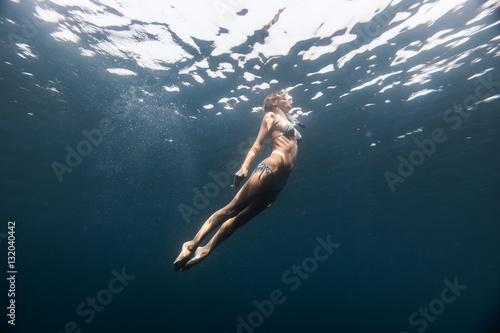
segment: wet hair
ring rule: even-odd
[[[282,91],[276,91],[267,96],[264,100],[264,102],[263,109],[265,113],[272,111],[273,111],[277,104],[273,103],[275,100],[282,99],[286,99],[290,101],[290,103],[292,103],[292,99],[285,90],[280,90]],[[306,126],[299,121],[288,113],[285,113],[286,119],[295,125],[295,124],[301,126],[299,127],[305,128]]]
[[[265,113],[272,111],[276,106],[276,104],[272,105],[275,100],[281,99],[286,97],[283,96],[285,96],[283,90],[281,91],[276,91],[267,96],[264,100],[263,109]]]

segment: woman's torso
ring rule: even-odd
[[[298,142],[301,138],[300,134],[287,119],[279,115],[275,115],[273,118],[273,125],[269,133],[271,140],[272,154],[265,160],[277,173],[289,174],[294,165],[298,150]]]

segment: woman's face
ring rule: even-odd
[[[274,106],[279,108],[280,109],[285,112],[287,112],[291,110],[293,101],[292,99],[285,90],[280,90],[282,91],[275,92],[270,95],[266,98],[266,100],[271,99]]]
[[[292,107],[292,103],[291,100],[283,98],[281,98],[278,103],[278,107],[283,111],[286,112],[290,111]]]

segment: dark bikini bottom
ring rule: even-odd
[[[285,186],[286,182],[282,179],[280,177],[272,168],[265,164],[261,163],[256,167],[256,168],[254,172],[256,172],[260,171],[259,178],[259,180],[262,174],[265,170],[266,170],[270,171],[272,179],[272,181],[271,185],[269,189],[269,192],[279,192]]]

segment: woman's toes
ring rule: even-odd
[[[195,258],[202,258],[206,256],[207,255],[207,251],[205,247],[200,247],[196,249],[195,254]]]
[[[204,247],[199,247],[195,252],[195,254],[192,259],[191,259],[180,269],[183,271],[187,270],[197,264],[204,260],[208,253],[208,249],[207,251]]]
[[[183,244],[181,253],[179,255],[174,262],[174,271],[182,270],[183,267],[190,258],[195,254],[192,250],[191,242],[187,242]]]

